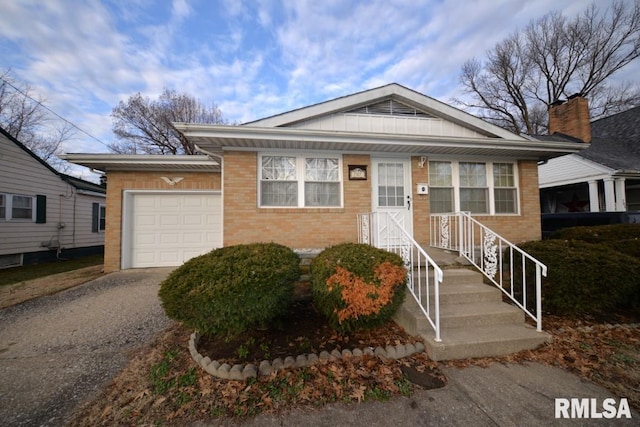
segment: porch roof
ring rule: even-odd
[[[59,156],[63,159],[92,169],[103,171],[188,171],[220,171],[220,166],[219,162],[206,155],[130,155],[99,153],[69,153]]]
[[[545,141],[533,139],[471,138],[374,133],[364,132],[342,132],[279,127],[274,128],[201,124],[174,123],[175,127],[180,131],[204,153],[219,153],[231,149],[249,150],[268,149],[321,150],[347,152],[392,153],[416,155],[477,156],[543,160],[581,151],[589,146],[585,142]]]

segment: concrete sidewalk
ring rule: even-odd
[[[329,405],[319,410],[296,410],[280,416],[259,416],[237,425],[266,427],[287,426],[345,426],[358,425],[372,427],[401,426],[617,426],[639,426],[640,414],[632,410],[631,419],[555,419],[555,398],[595,398],[601,404],[604,398],[616,398],[616,409],[621,400],[601,387],[585,381],[563,370],[534,363],[526,365],[510,364],[494,364],[489,367],[445,368],[443,372],[449,383],[443,388],[431,390],[421,390],[408,398],[395,398],[388,402],[368,402],[361,404],[344,405],[340,404]],[[195,424],[201,427],[213,425],[232,425],[227,420],[216,424]]]

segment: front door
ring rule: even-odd
[[[411,166],[410,159],[372,159],[372,201],[373,211],[379,213],[386,213],[393,217],[412,237],[413,213],[413,206],[411,196]],[[383,241],[374,239],[374,244],[381,246],[391,242]],[[374,228],[374,235],[382,236],[387,235],[383,230],[378,229],[378,233],[375,232],[376,228]],[[386,227],[385,221],[379,221],[374,227]]]

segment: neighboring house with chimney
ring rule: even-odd
[[[567,101],[553,104],[549,111],[549,136],[536,136],[536,138],[551,141],[565,141],[582,142],[590,145],[584,150],[540,163],[539,176],[543,232],[547,233],[559,228],[580,225],[595,225],[626,222],[640,222],[640,107],[632,108],[624,112],[590,122],[588,100],[576,95]]]
[[[538,162],[578,151],[585,145],[574,141],[542,141],[520,136],[396,83],[383,86],[236,126],[176,123],[177,127],[204,155],[170,156],[95,154],[69,154],[63,157],[75,163],[106,172],[108,184],[105,271],[140,267],[177,266],[194,256],[222,246],[270,240],[296,249],[319,249],[343,242],[359,241],[358,215],[374,212],[392,215],[421,246],[429,247],[435,214],[468,210],[473,217],[513,242],[541,239],[538,179]]]
[[[105,187],[58,172],[0,127],[0,268],[3,268],[102,253],[104,249],[105,213]]]

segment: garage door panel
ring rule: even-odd
[[[179,244],[181,239],[180,238],[179,234],[175,233],[161,233],[159,236],[159,244],[162,245],[169,245],[167,244],[177,245]]]
[[[157,201],[157,206],[164,209],[179,209],[181,205],[181,196],[167,196],[163,197],[159,198],[161,199],[156,199]]]
[[[140,215],[135,217],[135,225],[138,227],[155,227],[157,223],[158,218],[154,215]]]
[[[137,264],[145,264],[150,265],[155,263],[156,255],[155,251],[147,251],[140,249],[134,255],[134,263]]]
[[[183,217],[183,225],[194,226],[199,226],[203,225],[207,222],[206,219],[207,218],[206,214],[197,215],[189,214],[185,214]]]
[[[157,240],[157,235],[154,233],[139,233],[138,235],[138,239],[137,243],[141,246],[147,245],[148,246],[152,246],[156,244]]]
[[[186,248],[194,244],[200,245],[201,244],[206,241],[203,238],[203,233],[195,233],[191,232],[193,233],[185,233],[181,236],[183,236],[183,244]]]
[[[133,222],[133,226],[130,251],[131,267],[177,266],[191,258],[208,252],[215,248],[222,246],[221,219],[221,196],[217,194],[169,194],[156,193],[133,195]]]

